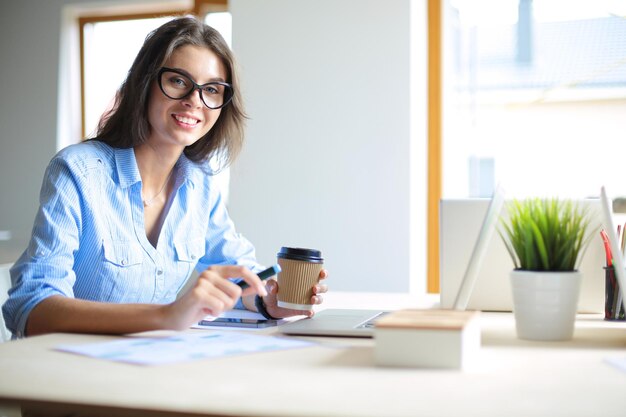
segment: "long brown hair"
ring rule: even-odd
[[[243,144],[244,128],[246,118],[240,91],[236,63],[233,55],[220,33],[194,17],[187,16],[174,19],[164,24],[149,34],[134,61],[125,80],[117,92],[113,108],[103,115],[99,123],[96,139],[117,148],[131,148],[144,142],[150,133],[150,126],[148,118],[148,105],[150,98],[151,84],[155,82],[159,70],[177,48],[186,45],[207,47],[221,59],[226,69],[227,82],[233,86],[234,93],[231,102],[221,109],[220,116],[209,132],[193,144],[186,147],[184,153],[190,159],[196,162],[204,162],[214,158],[220,168],[226,167],[236,158]]]

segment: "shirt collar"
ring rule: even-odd
[[[141,177],[136,160],[133,147],[124,149],[115,148],[115,157],[116,167],[120,185],[121,187],[125,188],[141,181]],[[193,190],[198,180],[195,176],[199,173],[195,168],[195,163],[192,161],[183,153],[180,157],[176,165],[178,182],[187,182]]]
[[[115,159],[117,172],[119,180],[120,186],[124,188],[128,187],[136,183],[141,181],[141,177],[139,171],[135,157],[134,148],[124,148],[126,149],[115,148]]]
[[[192,161],[183,153],[180,157],[177,163],[176,168],[178,172],[177,176],[181,182],[186,181],[192,189],[195,188],[195,184],[197,180],[196,176],[198,171],[195,168],[195,163]]]

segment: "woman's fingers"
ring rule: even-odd
[[[248,292],[267,293],[264,286],[256,275],[243,266],[211,266],[200,274],[196,287],[196,295],[205,310],[210,310],[209,314],[218,315],[227,310],[233,308],[239,298],[242,294],[242,289],[227,278],[242,277],[253,287]],[[261,289],[257,289],[260,285]]]
[[[313,287],[313,293],[315,294],[319,294],[326,293],[328,290],[328,286],[324,284],[317,284],[317,285]]]
[[[262,296],[266,296],[267,292],[263,283],[258,276],[247,268],[242,266],[230,265],[213,265],[203,272],[204,273],[215,272],[223,278],[241,278],[250,285],[253,289],[252,291],[247,290],[243,293],[248,295],[251,291]],[[226,280],[227,282],[231,282]]]
[[[204,308],[210,309],[214,313],[219,314],[224,311],[232,308],[235,304],[241,293],[241,291],[238,287],[222,277],[216,277],[211,274],[201,274],[194,289],[196,296]]]
[[[228,279],[241,277],[253,287],[245,291],[252,293],[256,293],[266,296],[267,292],[264,285],[255,273],[242,266],[211,266],[200,274],[194,286],[185,294],[173,303],[169,304],[164,310],[168,328],[182,329],[198,321],[207,315],[217,316],[224,312],[233,308],[242,293],[241,288]]]
[[[318,304],[322,304],[323,300],[323,297],[320,295],[315,295],[311,297],[311,304],[318,305]]]
[[[328,271],[326,269],[322,269],[320,272],[319,276],[319,280],[322,280],[327,278],[328,276]]]

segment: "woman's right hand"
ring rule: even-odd
[[[200,274],[195,284],[181,297],[174,302],[165,306],[163,310],[164,316],[164,328],[176,330],[183,330],[198,322],[208,315],[218,316],[225,311],[232,309],[242,295],[242,289],[227,278],[242,278],[251,286],[243,291],[244,296],[255,293],[266,297],[267,292],[263,283],[255,273],[251,272],[247,267],[239,266],[221,265],[223,266],[211,266]]]

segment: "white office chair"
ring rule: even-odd
[[[11,282],[9,270],[13,264],[0,264],[0,308],[8,298],[8,291],[11,287]],[[0,343],[5,342],[11,340],[12,335],[9,331],[5,326],[4,318],[0,312]]]

